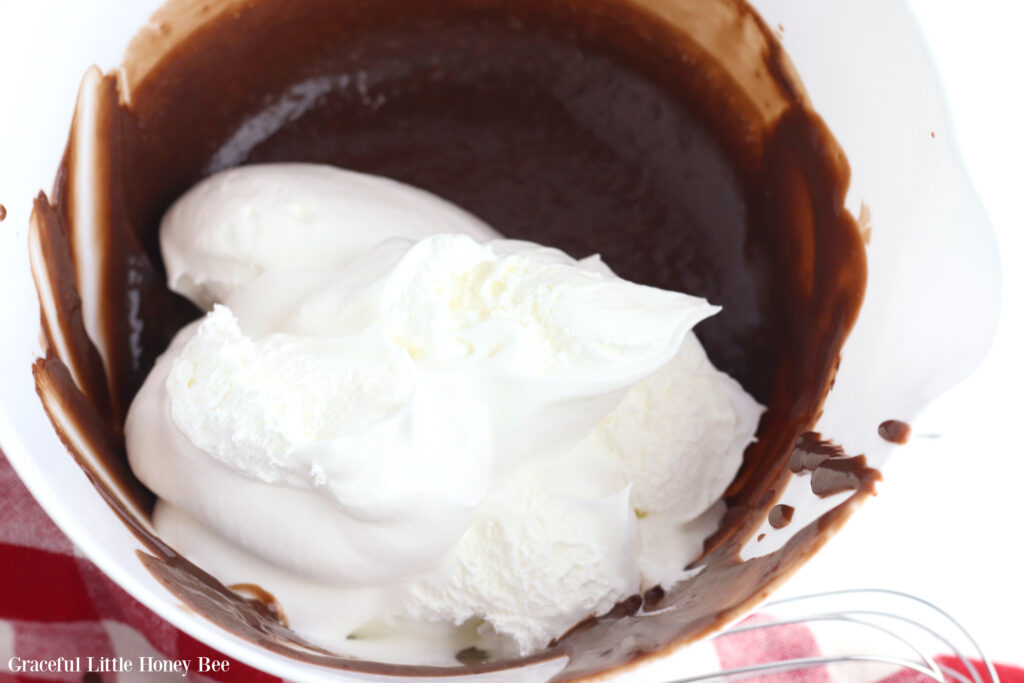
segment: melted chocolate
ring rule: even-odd
[[[773,528],[778,529],[784,528],[791,523],[795,510],[792,506],[781,504],[773,506],[769,513],[769,523]]]
[[[905,422],[897,420],[886,420],[879,425],[878,430],[879,435],[887,441],[901,445],[904,445],[909,442],[911,435],[911,426]]]
[[[106,500],[145,545],[144,564],[182,603],[228,630],[292,658],[341,669],[396,674],[448,674],[494,670],[568,654],[564,680],[618,667],[707,634],[742,614],[812,555],[873,489],[878,473],[808,431],[818,419],[863,296],[867,268],[861,233],[843,204],[850,177],[845,157],[809,102],[771,30],[741,0],[677,0],[669,10],[621,0],[351,0],[307,0],[300,11],[283,0],[227,1],[214,8],[175,0],[128,49],[122,85],[110,74],[100,82],[98,131],[73,128],[72,135],[99,135],[96,167],[82,170],[69,147],[50,200],[37,200],[31,231],[47,248],[46,267],[32,264],[37,284],[53,287],[61,307],[42,327],[51,353],[33,367],[39,392],[56,428]],[[152,535],[147,518],[151,498],[127,470],[121,430],[130,399],[175,331],[199,312],[166,289],[157,241],[158,220],[173,200],[199,179],[229,165],[274,161],[315,161],[385,175],[425,188],[472,211],[506,235],[558,247],[579,258],[596,252],[627,279],[706,297],[725,309],[696,330],[711,358],[769,408],[726,496],[726,518],[696,563],[703,571],[673,587],[629,597],[606,614],[589,618],[534,657],[499,661],[462,652],[463,668],[400,666],[349,659],[310,645],[284,625],[281,612],[230,590]],[[852,488],[855,495],[796,533],[779,551],[743,562],[738,551],[758,528],[793,472],[811,472],[811,486],[821,495]],[[98,302],[80,302],[75,270],[73,204],[76,172],[95,180],[103,260]],[[95,306],[101,317],[105,365],[83,330],[81,305]],[[84,426],[85,442],[67,437],[68,422]]]

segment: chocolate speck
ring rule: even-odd
[[[769,524],[777,530],[789,525],[792,520],[795,510],[791,505],[779,504],[773,507],[769,514]]]
[[[467,665],[478,664],[483,662],[489,659],[489,654],[485,651],[473,646],[462,649],[454,655],[459,662]]]
[[[933,139],[937,138],[936,137],[936,135],[934,131],[933,130],[930,134],[930,137]]]
[[[664,598],[666,594],[664,589],[660,585],[652,588],[646,591],[643,596],[643,607],[645,611],[655,608],[660,601]]]
[[[763,540],[766,536],[766,534],[764,533],[760,533],[762,534],[759,534],[756,540],[759,542],[763,541]]]
[[[909,442],[911,434],[911,429],[910,425],[903,421],[890,419],[883,422],[879,425],[878,430],[879,435],[885,440],[895,444],[904,445]]]

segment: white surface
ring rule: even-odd
[[[968,21],[962,3],[915,1],[935,47],[940,68],[944,70],[967,159],[1002,238],[1006,267],[1005,315],[997,346],[982,372],[914,422],[918,435],[940,430],[945,437],[901,448],[887,469],[881,497],[858,515],[847,530],[786,588],[788,594],[822,588],[869,585],[904,588],[936,600],[958,614],[998,658],[1018,662],[1020,633],[1011,620],[1024,610],[1013,548],[1001,545],[1001,532],[1014,532],[1016,484],[1024,475],[1010,427],[1016,423],[1013,382],[1021,380],[1021,364],[1016,352],[1021,346],[1021,276],[1012,266],[1023,253],[1015,195],[1021,180],[1016,160],[1024,153],[1015,129],[1023,119],[1019,93],[993,91],[1004,79],[1011,83],[1022,59],[1011,50],[1022,11],[1014,2],[986,0],[971,4],[971,13],[987,20]],[[92,62],[115,65],[130,29],[143,24],[149,3],[22,3],[0,0],[0,20],[6,31],[0,46],[0,87],[4,88],[0,120],[0,199],[11,212],[0,230],[24,237],[30,197],[40,186],[48,187],[64,142],[60,136],[36,135],[24,131],[65,131],[82,67]],[[914,530],[910,536],[921,541],[901,548],[888,541],[897,526]],[[149,604],[156,600],[153,586],[134,584],[134,592]],[[962,333],[958,311],[951,311],[947,330],[951,337]],[[209,641],[229,652],[239,650],[233,639],[211,637]],[[966,473],[952,468],[965,460],[988,468]],[[47,89],[30,89],[30,75],[44,75]],[[82,525],[66,511],[56,521],[69,528]],[[885,22],[876,22],[878,41],[888,40]],[[105,539],[97,539],[84,549],[92,555]],[[45,23],[57,15],[65,20],[53,28]],[[171,620],[181,627],[186,620],[179,614]],[[985,530],[986,520],[995,521],[995,531]],[[38,170],[14,173],[15,165]],[[12,102],[32,103],[30,107],[11,107]],[[918,465],[923,459],[931,470],[924,473]],[[100,563],[110,573],[113,562]],[[104,40],[81,39],[103,34]],[[936,135],[951,135],[939,126]],[[995,568],[982,573],[982,563]],[[881,544],[886,562],[879,561]]]
[[[1024,218],[1021,201],[1024,178],[1024,94],[1019,86],[1024,59],[1017,34],[1024,21],[1024,4],[1005,0],[981,0],[968,4],[946,0],[911,0],[942,77],[955,130],[935,129],[936,136],[956,136],[965,163],[997,232],[1003,264],[1002,317],[994,346],[981,367],[965,382],[941,397],[913,422],[915,438],[887,461],[879,496],[857,513],[841,534],[779,592],[778,597],[829,589],[872,586],[905,590],[936,602],[963,622],[990,656],[1006,662],[1024,664],[1024,590],[1021,583],[1020,547],[1024,474],[1024,447],[1019,431],[1024,362]],[[893,530],[913,529],[909,543],[892,544]],[[884,547],[884,563],[876,552]]]

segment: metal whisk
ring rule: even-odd
[[[900,671],[915,672],[926,679],[942,683],[999,683],[999,677],[990,659],[984,654],[976,641],[956,619],[932,603],[906,593],[882,589],[840,590],[766,602],[758,608],[758,614],[771,616],[755,622],[742,622],[714,637],[716,641],[751,632],[789,626],[814,624],[816,633],[832,629],[840,636],[835,639],[839,651],[829,652],[828,642],[822,647],[823,653],[817,656],[800,656],[740,666],[678,679],[670,683],[691,683],[701,681],[733,681],[780,673],[812,669],[826,665],[840,665],[851,668],[849,680],[876,680]],[[946,653],[962,665],[961,672],[936,659],[932,653]],[[856,651],[848,644],[853,640],[865,651]],[[971,659],[983,664],[979,668]]]

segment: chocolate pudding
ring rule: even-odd
[[[30,245],[49,352],[33,366],[38,392],[63,440],[115,511],[146,545],[140,561],[183,603],[226,629],[283,655],[324,666],[367,672],[446,675],[493,670],[568,655],[562,681],[601,672],[704,636],[742,614],[810,556],[873,490],[878,472],[809,431],[815,426],[865,291],[866,261],[860,229],[844,206],[850,173],[845,157],[810,102],[771,29],[741,0],[680,0],[670,3],[611,0],[378,0],[228,1],[215,6],[182,0],[163,8],[129,48],[122,73],[87,77],[65,157],[50,198],[41,195],[34,208]],[[313,161],[386,176],[429,190],[477,215],[506,236],[558,247],[578,259],[596,252],[624,279],[704,297],[724,310],[697,330],[713,364],[738,380],[768,411],[726,496],[727,516],[696,564],[704,571],[672,588],[647,591],[581,623],[538,656],[496,661],[483,652],[461,653],[459,668],[398,666],[344,658],[311,645],[294,634],[256,586],[240,596],[181,557],[152,533],[148,520],[153,498],[126,467],[122,432],[127,405],[175,332],[201,312],[167,290],[156,237],[160,218],[171,203],[197,180],[232,165],[275,161]],[[808,526],[773,553],[742,562],[738,552],[759,527],[794,472],[809,472],[819,495],[852,490],[852,496]],[[84,139],[97,143],[94,164],[86,166],[79,150]],[[85,215],[81,187],[90,187],[93,211]]]

